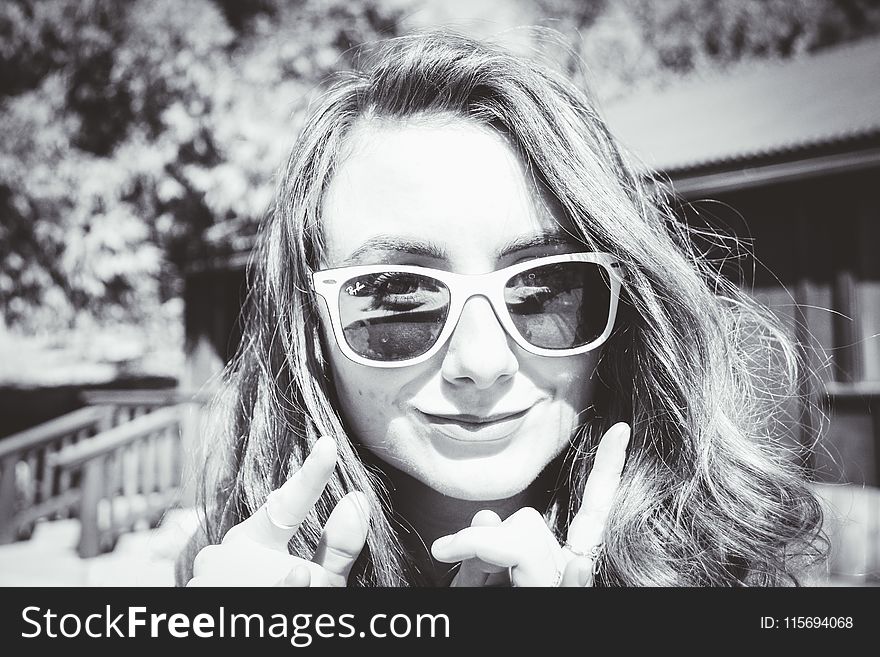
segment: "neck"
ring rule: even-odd
[[[436,585],[449,585],[456,566],[435,561],[430,553],[430,547],[437,538],[454,533],[470,525],[473,517],[477,512],[486,509],[494,511],[503,520],[521,508],[531,506],[543,512],[549,504],[551,497],[552,482],[548,483],[546,474],[542,474],[524,491],[505,499],[472,501],[454,498],[441,493],[411,476],[383,462],[381,467],[386,476],[391,505],[401,526],[399,531],[403,545],[413,559],[415,564],[428,583]]]

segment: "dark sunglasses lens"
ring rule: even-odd
[[[448,288],[440,281],[424,275],[405,272],[385,272],[356,277],[346,281],[340,289],[339,298],[340,315],[346,342],[358,356],[377,361],[400,361],[415,358],[427,352],[436,342],[448,316],[450,295]]]
[[[608,272],[603,266],[594,263],[566,262],[540,266],[514,276],[506,283],[504,292],[506,304],[514,324],[523,337],[534,346],[547,349],[569,349],[585,345],[599,338],[606,328],[611,301],[611,290]]]

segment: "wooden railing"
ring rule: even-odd
[[[159,389],[155,390],[94,390],[84,391],[79,395],[84,403],[91,406],[99,405],[112,408],[111,421],[111,426],[117,426],[127,421],[141,416],[156,409],[178,404],[194,403],[199,404],[205,404],[210,397],[206,394],[194,394],[186,393],[178,389]]]
[[[140,523],[154,528],[166,510],[174,505],[178,496],[182,470],[180,440],[181,406],[173,406],[153,411],[100,434],[88,441],[66,447],[51,458],[61,472],[81,473],[79,516],[82,529],[78,552],[81,557],[91,557],[112,549],[121,534],[134,530]]]
[[[80,409],[0,441],[0,544],[30,537],[35,521],[40,518],[56,519],[74,514],[79,501],[79,481],[75,472],[58,470],[53,459],[56,453],[92,437],[113,425],[112,409],[103,405]]]
[[[135,504],[131,512],[153,522],[153,501],[137,513],[137,504],[144,505],[144,490],[151,488],[151,476],[167,498],[179,478],[180,464],[177,428],[173,428],[168,413],[159,416],[169,421],[162,430],[169,436],[175,435],[173,449],[165,445],[169,440],[125,432],[132,444],[128,447],[111,450],[108,454],[83,448],[72,451],[68,449],[86,444],[104,445],[106,432],[170,407],[182,404],[204,404],[206,395],[188,394],[177,389],[161,390],[96,390],[82,392],[82,399],[88,406],[9,437],[0,440],[0,544],[29,538],[38,519],[57,519],[91,513],[103,514],[108,503],[100,503],[96,512],[90,501],[84,500],[83,479],[91,466],[70,460],[72,454],[94,454],[106,470],[105,488],[118,494],[124,501],[113,502],[115,515],[128,503]],[[100,548],[107,549],[110,532],[101,539]],[[176,414],[175,427],[179,426],[180,412]],[[87,544],[85,550],[90,553],[95,549]]]

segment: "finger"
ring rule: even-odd
[[[336,446],[333,439],[325,436],[316,441],[302,466],[279,488],[271,493],[266,503],[249,518],[228,533],[227,538],[234,538],[238,535],[244,535],[257,542],[276,549],[286,551],[288,543],[320,497],[335,468],[336,456]],[[267,506],[271,506],[271,516],[281,527],[272,522],[266,510]]]
[[[504,524],[508,526],[522,556],[517,565],[510,569],[510,578],[511,586],[558,586],[568,559],[561,549],[557,538],[548,526],[545,517],[533,507],[523,507],[508,517]]]
[[[432,554],[438,561],[450,563],[462,561],[476,557],[488,563],[505,568],[515,566],[519,561],[520,557],[517,542],[511,540],[510,532],[502,525],[497,527],[471,527],[465,528],[453,535],[441,537],[434,542],[431,549]]]
[[[586,552],[594,546],[600,544],[610,510],[619,485],[626,456],[626,450],[630,434],[630,427],[625,423],[617,423],[608,430],[602,438],[598,447],[593,467],[585,485],[582,506],[569,525],[567,541],[576,550]]]
[[[502,525],[502,521],[499,515],[495,512],[489,509],[483,509],[475,514],[472,519],[471,526],[489,526],[487,527]]]
[[[451,585],[453,587],[481,587],[486,585],[489,578],[492,574],[505,571],[506,569],[486,562],[478,558],[464,560]],[[493,511],[486,509],[478,512],[473,516],[471,527],[496,527],[502,524],[501,518]]]
[[[300,564],[293,567],[290,572],[275,586],[304,588],[309,587],[311,583],[311,573],[308,567]]]
[[[351,569],[363,548],[369,527],[369,507],[366,496],[361,492],[354,492],[346,495],[335,507],[326,523],[313,560],[327,571],[330,586],[345,586]]]
[[[559,587],[586,587],[592,585],[593,573],[593,561],[587,557],[577,557],[568,562],[566,567]]]

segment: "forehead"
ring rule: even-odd
[[[553,241],[567,241],[555,214],[528,175],[519,157],[503,136],[488,128],[457,119],[441,122],[400,123],[374,122],[359,126],[352,135],[349,148],[327,190],[322,211],[326,266],[396,261],[409,256],[413,264],[422,264],[420,259],[445,260],[452,266],[481,268],[493,265],[514,241],[544,236]]]

